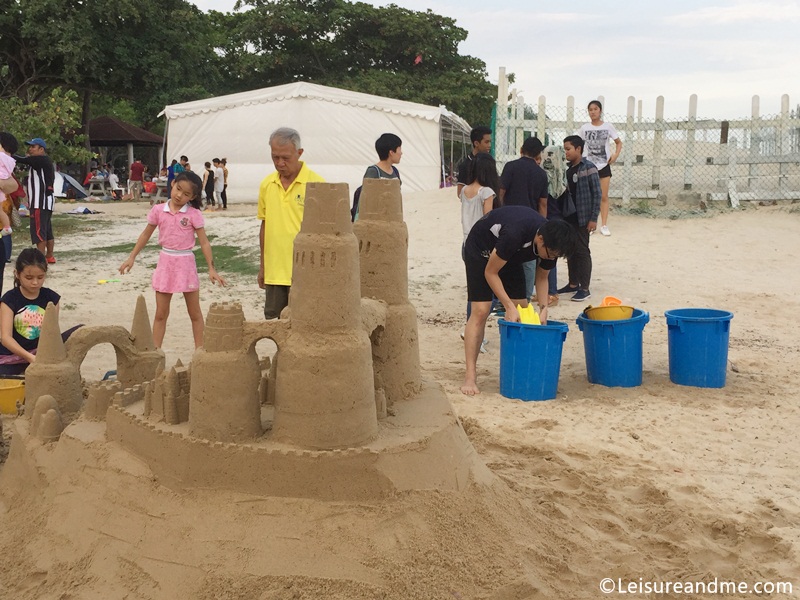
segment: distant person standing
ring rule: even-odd
[[[520,158],[509,162],[504,166],[500,181],[499,195],[503,205],[519,205],[528,206],[539,212],[542,216],[547,217],[548,178],[546,173],[538,164],[536,159],[541,156],[543,145],[537,137],[530,137],[524,141],[520,150]]]
[[[55,171],[53,162],[47,154],[47,145],[43,139],[37,137],[25,142],[28,147],[26,157],[15,156],[17,163],[30,167],[27,179],[27,195],[29,199],[31,241],[45,255],[47,264],[57,263],[53,253],[54,247],[54,238],[51,220],[54,207],[54,187]]]
[[[204,163],[204,169],[202,185],[206,198],[206,205],[211,207],[214,203],[215,171],[212,166],[208,161]]]
[[[172,183],[175,177],[175,167],[178,163],[177,159],[173,159],[170,165],[167,169],[167,194],[168,196],[171,189]]]
[[[543,145],[537,137],[530,137],[523,142],[520,151],[521,157],[505,164],[501,178],[499,194],[502,205],[516,205],[527,206],[535,210],[542,216],[548,218],[548,183],[547,174],[538,164],[537,159],[541,160]],[[529,300],[533,294],[536,271],[536,261],[532,260],[523,264],[526,284],[526,295]]]
[[[366,169],[363,179],[396,179],[401,180],[399,172],[395,165],[399,163],[402,157],[402,142],[398,135],[388,133],[384,133],[375,141],[375,148],[378,155],[379,161]],[[361,186],[355,191],[353,207],[351,211],[351,216],[353,221],[358,220],[358,216],[360,211],[360,202]]]
[[[472,151],[459,162],[457,166],[457,195],[460,199],[462,188],[469,183],[469,166],[473,159],[480,152],[491,153],[492,136],[492,132],[490,128],[485,126],[477,126],[471,130],[470,136],[472,147]]]
[[[220,210],[222,207],[222,195],[224,191],[224,185],[225,177],[220,158],[214,158],[212,161],[215,178],[214,179],[214,195],[216,210]]]
[[[145,166],[138,158],[130,165],[129,174],[129,192],[134,201],[140,201],[143,188],[143,177],[145,170]]]
[[[227,194],[228,178],[227,159],[223,157],[221,160],[221,162],[223,173],[223,190],[221,194],[222,206],[223,210],[227,210]]]
[[[609,190],[611,174],[611,165],[615,163],[622,150],[622,143],[618,133],[613,124],[602,122],[602,104],[597,100],[593,100],[588,105],[588,113],[592,123],[583,124],[577,133],[585,142],[584,156],[597,167],[602,193],[600,212],[601,224],[600,233],[605,236],[610,236],[611,232],[607,225],[609,209]],[[613,140],[616,149],[611,153],[610,145]]]
[[[260,264],[258,278],[258,286],[265,290],[265,303],[264,314],[266,319],[279,318],[281,311],[287,306],[292,281],[293,247],[294,240],[299,231],[303,219],[306,188],[307,183],[325,181],[322,177],[310,170],[306,163],[300,160],[303,150],[299,133],[294,129],[283,127],[274,131],[269,138],[272,160],[276,170],[265,178],[260,185],[258,207],[258,218],[261,222],[259,237],[260,249]]]
[[[563,143],[566,159],[569,165],[567,172],[567,189],[574,202],[576,213],[565,216],[565,221],[571,225],[576,235],[575,249],[568,258],[569,284],[558,290],[558,294],[573,293],[572,301],[580,302],[590,298],[590,286],[592,271],[592,260],[589,246],[590,234],[596,229],[601,197],[600,182],[596,167],[588,159],[583,158],[584,142],[580,136],[572,135],[565,138]]]

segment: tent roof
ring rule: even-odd
[[[148,131],[110,116],[104,116],[90,120],[89,125],[89,138],[91,146],[124,146],[128,144],[139,146],[160,146],[164,143],[161,136]]]
[[[336,88],[305,82],[297,82],[288,84],[179,104],[166,106],[159,116],[165,115],[169,119],[186,117],[201,113],[207,113],[239,107],[279,101],[296,98],[306,98],[382,111],[396,114],[413,116],[438,122],[443,118],[448,121],[454,121],[458,123],[457,127],[466,129],[469,134],[469,126],[465,121],[442,106],[436,107]]]

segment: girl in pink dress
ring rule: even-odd
[[[195,174],[186,170],[174,179],[170,201],[154,205],[148,214],[146,227],[138,239],[129,257],[119,268],[121,274],[127,274],[133,266],[135,258],[147,243],[155,229],[159,229],[158,241],[162,248],[151,282],[156,293],[156,310],[153,326],[153,336],[156,347],[162,346],[173,293],[183,293],[192,328],[196,349],[203,345],[204,323],[199,300],[199,281],[193,249],[196,237],[208,266],[209,278],[213,284],[227,285],[225,281],[214,269],[211,246],[204,230],[204,218],[200,210],[202,180]]]

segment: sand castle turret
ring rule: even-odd
[[[304,221],[294,243],[293,281],[289,301],[291,325],[285,340],[281,345],[276,372],[273,434],[275,438],[306,447],[322,449],[356,446],[369,442],[378,434],[370,340],[362,324],[358,242],[353,232],[349,211],[349,193],[346,184],[308,184],[306,193]]]
[[[79,366],[69,359],[61,336],[57,308],[50,302],[46,309],[41,329],[36,359],[26,370],[26,386],[25,390],[26,406],[31,407],[39,397],[48,394],[53,396],[62,414],[70,414],[80,410],[83,398]]]
[[[118,355],[118,370],[117,379],[126,385],[130,385],[151,379],[155,373],[164,367],[165,354],[156,348],[146,304],[144,296],[138,295],[137,301],[131,328],[130,335],[135,351],[135,358],[129,358],[122,354]]]
[[[360,260],[361,293],[364,298],[373,298],[388,304],[384,332],[373,348],[376,386],[383,388],[388,406],[399,400],[409,398],[417,392],[421,381],[416,310],[408,298],[408,230],[403,218],[403,208],[399,181],[395,179],[364,179],[359,219],[353,227],[359,241]]]
[[[240,303],[214,303],[209,310],[204,333],[204,347],[197,349],[193,355],[191,373],[191,388],[189,404],[189,430],[192,436],[220,442],[240,442],[254,439],[262,434],[258,391],[261,375],[258,358],[253,344],[245,342],[244,325],[244,314]]]
[[[30,430],[32,434],[44,442],[49,442],[58,440],[64,428],[63,422],[56,399],[51,395],[46,394],[37,398],[31,406],[30,419],[31,417],[31,425]]]

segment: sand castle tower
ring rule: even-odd
[[[358,446],[375,438],[378,433],[370,340],[362,324],[358,241],[353,233],[349,210],[349,191],[345,184],[311,184],[307,185],[304,220],[294,245],[293,281],[289,301],[291,325],[285,340],[280,346],[276,380],[273,434],[275,438],[310,448],[325,449]]]
[[[61,336],[57,308],[50,302],[46,309],[41,329],[36,359],[26,370],[26,387],[25,391],[26,405],[32,407],[40,396],[47,395],[53,396],[61,414],[70,414],[79,410],[83,401],[81,376],[78,365],[69,359]]]
[[[155,373],[164,367],[165,358],[164,353],[156,348],[152,332],[145,299],[143,295],[138,295],[130,333],[130,337],[136,351],[134,355],[128,356],[123,353],[118,353],[118,369],[117,379],[126,386],[130,386],[152,378]]]
[[[258,389],[261,378],[261,371],[254,345],[245,341],[244,314],[239,303],[221,303],[212,305],[207,316],[204,337],[204,346],[196,350],[193,356],[191,372],[191,388],[189,404],[189,431],[192,436],[220,442],[239,442],[251,440],[262,434]]]
[[[408,291],[408,230],[403,218],[402,199],[399,180],[394,179],[364,179],[359,220],[354,225],[354,231],[359,241],[360,253],[361,293],[363,297],[383,301],[388,305],[385,328],[381,339],[373,347],[373,357],[377,387],[383,387],[388,407],[398,400],[407,399],[418,391],[421,378],[416,310],[409,300]]]

